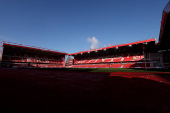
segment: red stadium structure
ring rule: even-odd
[[[147,40],[136,42],[125,44],[120,45],[116,45],[108,47],[97,49],[86,51],[84,51],[76,53],[68,54],[74,56],[74,65],[69,67],[82,68],[141,68],[150,67],[150,62],[154,59],[150,59],[151,53],[155,53],[156,51],[155,46],[156,48],[156,40],[154,39],[149,39],[151,40]]]
[[[170,60],[170,43],[169,45],[170,39],[170,0],[163,10],[162,16],[162,20],[160,29],[159,40],[158,44],[159,52],[161,52],[165,55],[163,57],[166,67],[168,66],[169,68]]]
[[[166,49],[164,50],[170,49],[170,44],[169,46],[170,38],[170,0],[164,9],[163,8],[162,20],[160,30],[159,40],[158,45],[159,43],[159,47],[161,50]]]
[[[53,51],[48,49],[44,49],[39,47],[37,48],[34,46],[23,46],[22,44],[18,44],[18,45],[15,43],[11,44],[10,42],[6,43],[7,42],[1,42],[3,43],[2,48],[2,55],[0,59],[1,59],[1,67],[5,67],[22,68],[42,68],[60,68],[65,66],[65,55],[67,55],[68,54],[63,52]]]
[[[0,58],[1,66],[2,67],[10,67],[19,68],[23,67],[28,68],[28,67],[53,68],[65,67],[72,68],[165,68],[170,66],[170,43],[169,45],[170,37],[170,1],[166,6],[163,11],[161,26],[160,30],[159,41],[160,42],[156,43],[156,39],[152,39],[141,41],[126,44],[116,45],[108,47],[100,48],[87,51],[83,51],[75,53],[69,54],[68,53],[68,56],[72,56],[75,58],[68,59],[67,66],[65,66],[65,55],[67,55],[67,53],[64,52],[52,51],[48,49],[35,48],[34,46],[22,46],[22,44],[17,45],[14,43],[15,44],[11,44],[4,42],[2,42],[2,49]]]

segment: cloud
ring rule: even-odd
[[[92,49],[96,49],[98,47],[98,43],[99,43],[97,39],[94,37],[90,38],[88,38],[87,41],[91,43],[92,43],[91,48]]]

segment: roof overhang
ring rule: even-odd
[[[39,52],[43,52],[50,53],[58,55],[66,55],[68,54],[64,52],[54,51],[46,48],[42,48],[33,46],[26,46],[28,45],[24,46],[21,44],[18,45],[14,44],[9,44],[4,42],[2,46],[5,47],[9,47],[7,46],[11,47],[20,48],[27,49],[28,52],[29,50],[32,51],[33,50]]]
[[[149,42],[156,41],[155,37],[154,39],[145,40],[131,43],[124,44],[111,46],[109,47],[107,47],[96,49],[85,51],[83,51],[75,53],[67,54],[69,55],[76,56],[74,55],[80,54],[94,52],[104,50],[110,49],[113,48],[117,48],[125,46],[131,46],[135,44],[148,43]]]

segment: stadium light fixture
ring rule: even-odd
[[[133,45],[128,45],[131,47]]]
[[[89,51],[88,53],[90,53]]]
[[[115,48],[118,49],[118,47]]]
[[[149,44],[146,42],[144,43],[142,44]]]
[[[83,54],[82,52],[81,54]]]
[[[103,50],[106,51],[106,49]]]

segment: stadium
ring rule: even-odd
[[[108,113],[119,112],[142,113],[146,112],[163,113],[170,113],[170,79],[169,77],[170,73],[169,69],[170,65],[170,43],[169,45],[170,37],[170,1],[163,10],[158,43],[155,38],[146,40],[138,41],[125,44],[111,45],[108,47],[93,49],[86,51],[82,51],[74,53],[68,53],[61,51],[27,45],[25,45],[4,41],[0,43],[2,48],[0,56],[0,90],[1,88],[0,97],[0,112],[4,113],[8,112],[25,113],[37,113],[56,112],[93,113],[104,112]]]
[[[164,8],[162,16],[161,28],[160,29],[159,41],[157,43],[155,38],[136,42],[124,44],[114,45],[113,46],[95,49],[92,49],[88,51],[83,51],[75,53],[68,54],[64,52],[54,51],[49,49],[26,45],[18,44],[17,43],[5,42],[6,41],[1,42],[2,46],[1,54],[0,59],[0,67],[23,68],[78,68],[168,68],[170,65],[170,60],[169,55],[170,47],[169,43],[170,39],[169,40],[170,35],[169,31],[170,27],[169,23],[170,19],[169,15],[170,9],[169,2],[165,8]],[[65,59],[65,56],[69,56],[69,59]]]

